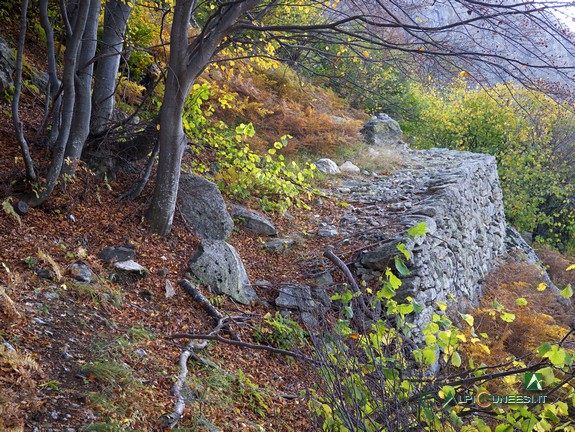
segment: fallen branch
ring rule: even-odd
[[[278,354],[289,356],[310,363],[316,363],[316,361],[311,358],[299,353],[292,351],[277,348],[267,345],[256,344],[224,338],[212,332],[209,334],[195,334],[179,333],[168,337],[168,339],[180,339],[184,338],[191,339],[203,340],[207,341],[212,340],[235,346],[251,349],[262,350]]]
[[[208,343],[207,339],[205,342],[199,344],[193,341],[189,341],[180,355],[179,363],[180,371],[177,379],[172,388],[172,394],[176,399],[174,406],[174,410],[172,413],[162,415],[159,420],[160,424],[165,427],[173,428],[182,417],[185,409],[185,400],[182,391],[188,373],[187,362],[189,358],[193,353],[193,350],[199,350],[205,348]],[[226,319],[222,317],[219,321],[217,326],[209,334],[213,335],[221,330],[226,324]]]
[[[343,273],[346,279],[349,283],[353,289],[354,293],[361,293],[361,289],[355,280],[351,272],[345,263],[338,257],[333,253],[333,246],[327,245],[324,251],[324,256],[334,263]],[[357,299],[362,312],[370,318],[373,319],[375,315],[369,309],[365,303],[363,296],[359,295]]]
[[[190,340],[181,353],[178,365],[180,369],[177,379],[172,388],[172,394],[176,399],[173,412],[168,414],[164,414],[159,418],[159,422],[163,427],[174,428],[183,415],[185,408],[185,400],[182,392],[188,372],[187,363],[194,350],[199,350],[205,348],[209,340],[199,343]],[[221,314],[197,288],[186,279],[179,281],[179,285],[196,301],[201,304],[204,310],[216,321],[216,325],[212,331],[207,335],[202,335],[209,337],[221,337],[216,334],[223,330],[234,340],[229,342],[242,343],[237,334],[233,332],[229,329],[230,321],[234,321],[235,317],[227,317]]]
[[[216,322],[219,325],[225,318],[210,302],[195,286],[186,279],[181,279],[178,284],[191,296],[193,300],[197,301],[202,307]],[[232,339],[237,341],[241,341],[241,340],[236,333],[231,331],[228,327],[228,323],[222,328]],[[212,331],[210,334],[214,332]]]

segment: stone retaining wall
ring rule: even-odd
[[[416,318],[418,324],[424,325],[438,308],[436,301],[445,302],[450,306],[449,311],[461,310],[477,301],[481,294],[481,288],[486,276],[506,254],[505,246],[506,228],[501,191],[495,158],[490,155],[435,149],[424,151],[409,151],[406,155],[406,166],[392,176],[366,180],[345,180],[339,193],[362,205],[355,208],[354,231],[364,231],[364,243],[373,242],[376,246],[363,251],[355,262],[356,274],[367,280],[379,277],[392,262],[393,256],[399,254],[395,246],[403,241],[412,254],[409,264],[411,274],[403,280],[403,284],[398,293],[399,297],[412,296],[425,309]],[[422,237],[409,238],[406,230],[420,222],[426,222],[427,234]],[[366,221],[375,226],[380,225],[382,229],[367,229]]]

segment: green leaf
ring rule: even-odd
[[[501,319],[506,322],[510,323],[514,321],[516,317],[516,315],[511,313],[503,312],[502,312],[500,316]]]
[[[560,295],[563,297],[567,298],[571,298],[573,295],[573,290],[571,284],[568,284],[564,289],[560,291]]]
[[[415,237],[416,236],[423,236],[427,233],[427,228],[425,222],[420,222],[415,226],[411,228],[408,230],[408,234]]]
[[[383,286],[378,292],[376,296],[377,300],[388,299],[390,299],[394,297],[396,293],[394,289],[392,288],[390,284],[384,282]]]
[[[407,260],[411,259],[411,253],[406,249],[405,244],[401,243],[397,245],[397,247],[398,251],[402,253]]]
[[[514,430],[513,426],[509,424],[500,424],[495,428],[495,432],[513,432]]]
[[[538,353],[541,357],[552,349],[552,345],[550,343],[546,342],[544,343],[538,347]]]
[[[435,349],[428,347],[423,349],[422,353],[425,360],[425,363],[428,365],[434,364],[436,360],[436,354]]]
[[[566,354],[565,350],[557,346],[553,346],[551,350],[544,354],[543,357],[545,357],[549,358],[549,359],[553,365],[557,367],[561,367],[565,366]]]
[[[473,327],[474,323],[474,318],[472,315],[466,314],[462,314],[460,313],[461,316],[464,321],[471,327]]]
[[[402,283],[400,279],[392,273],[390,269],[386,269],[386,275],[388,278],[389,283],[394,290],[395,290],[400,287]]]
[[[398,256],[394,256],[395,266],[397,270],[401,275],[406,276],[410,274],[409,270],[402,259]]]
[[[462,362],[461,357],[457,351],[455,351],[452,356],[451,361],[452,365],[456,367],[460,367]]]
[[[517,298],[516,301],[516,305],[521,306],[526,306],[528,303],[526,299],[524,298]]]

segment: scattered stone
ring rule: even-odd
[[[136,256],[135,248],[131,245],[123,245],[125,246],[113,247],[109,247],[105,249],[98,253],[98,257],[107,263],[112,264],[116,262],[134,260]]]
[[[69,353],[65,350],[61,353],[61,357],[65,360],[73,360],[74,358],[74,356]]]
[[[323,158],[318,160],[313,164],[315,165],[317,170],[322,173],[331,175],[335,175],[340,173],[340,169],[334,161],[328,158]]]
[[[289,238],[283,238],[279,239],[276,239],[265,243],[264,246],[266,250],[271,251],[278,251],[286,249],[291,246],[294,242],[294,240]]]
[[[28,212],[29,211],[29,207],[27,203],[23,201],[17,201],[13,206],[14,211],[19,215],[22,216]]]
[[[238,204],[233,204],[231,207],[231,213],[232,218],[237,219],[240,225],[247,230],[256,234],[267,236],[277,236],[277,231],[271,220],[264,216],[252,210],[247,209],[246,207]]]
[[[234,247],[222,240],[216,240],[204,239],[195,254],[191,257],[189,265],[190,270],[195,277],[202,283],[208,285],[211,291],[216,294],[226,294],[232,297],[236,301],[243,304],[248,304],[253,300],[257,300],[257,295],[249,283],[248,275],[238,254]]]
[[[166,279],[165,288],[165,294],[166,298],[171,298],[175,296],[176,294],[175,288],[174,287],[170,280]]]
[[[401,141],[403,133],[398,122],[394,120],[386,114],[380,113],[373,117],[366,123],[361,131],[367,143],[371,145],[380,146],[396,146]]]
[[[31,319],[38,324],[43,325],[48,325],[48,322],[38,317],[35,317]]]
[[[320,289],[313,290],[309,285],[287,285],[281,289],[279,294],[275,301],[276,306],[281,309],[287,309],[299,311],[303,322],[308,326],[313,327],[317,327],[318,323],[317,319],[329,309],[331,301],[324,290]]]
[[[41,278],[53,281],[56,279],[56,276],[53,271],[47,269],[43,269],[39,268],[40,269],[36,269],[36,274]]]
[[[178,202],[181,214],[186,224],[192,227],[203,239],[218,240],[226,240],[231,234],[233,227],[233,221],[227,210],[223,197],[216,184],[196,175],[186,173],[181,175],[178,194]]]
[[[59,298],[60,296],[57,292],[53,292],[49,291],[51,292],[44,292],[43,294],[46,299],[51,300],[55,300]]]
[[[332,286],[334,282],[330,271],[326,271],[315,277],[315,282],[319,287],[326,288]]]
[[[158,270],[157,274],[161,277],[166,277],[168,273],[168,270],[166,269],[162,269]]]
[[[4,340],[3,339],[2,344],[8,351],[16,352],[16,349],[8,342]]]
[[[317,232],[317,234],[322,237],[335,237],[339,235],[338,229],[332,226],[326,226],[328,227],[320,228]]]
[[[147,356],[147,352],[143,348],[139,348],[135,350],[135,353],[142,357],[143,357]]]
[[[80,282],[90,283],[93,280],[94,274],[90,268],[86,264],[82,262],[77,262],[69,265],[69,272],[74,279]]]
[[[114,268],[126,272],[136,275],[143,278],[147,276],[150,273],[147,269],[136,262],[132,260],[116,262],[114,264]]]
[[[359,167],[358,167],[350,161],[345,161],[339,168],[342,173],[349,174],[359,174],[361,171]]]

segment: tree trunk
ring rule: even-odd
[[[186,145],[186,141],[182,125],[182,120],[185,98],[190,88],[181,89],[177,78],[169,72],[166,84],[164,98],[160,113],[160,133],[159,137],[160,147],[156,182],[151,205],[146,214],[149,223],[153,230],[162,235],[166,235],[170,232],[175,211],[180,174],[181,159]]]
[[[128,20],[132,10],[132,3],[124,0],[109,0],[105,5],[104,27],[99,55],[101,57],[97,62],[94,85],[93,98],[92,132],[96,134],[104,132],[108,123],[112,117],[114,106],[114,96],[116,88],[117,78]]]
[[[34,168],[33,161],[29,151],[29,146],[23,131],[23,126],[19,114],[19,104],[22,82],[22,77],[23,59],[26,30],[26,18],[28,6],[28,0],[23,0],[21,9],[20,26],[16,64],[16,69],[14,83],[14,94],[12,102],[12,117],[18,140],[22,151],[27,176],[31,181],[36,181],[36,174]]]
[[[151,205],[146,214],[151,230],[165,236],[170,232],[175,210],[180,174],[180,166],[185,144],[185,138],[182,126],[182,118],[185,99],[196,79],[208,65],[223,39],[232,32],[239,17],[262,2],[262,0],[242,0],[223,6],[209,19],[201,34],[195,37],[191,44],[188,44],[188,28],[192,12],[196,5],[196,0],[178,0],[176,3],[171,33],[170,52],[170,59],[163,103],[160,114],[160,150],[156,181]]]
[[[58,133],[58,137],[55,143],[51,164],[47,175],[46,184],[42,190],[38,192],[37,196],[29,201],[30,206],[38,206],[45,202],[55,188],[62,166],[64,159],[64,155],[71,129],[75,102],[75,76],[77,65],[78,53],[87,19],[90,5],[90,0],[79,0],[79,4],[66,39],[67,43],[64,58],[62,111],[62,121]]]
[[[65,162],[62,168],[62,173],[70,175],[74,174],[81,156],[83,148],[89,133],[92,105],[91,93],[93,65],[92,61],[96,51],[98,22],[100,13],[100,0],[90,0],[89,10],[86,25],[83,34],[81,46],[78,58],[78,70],[76,76],[76,94],[73,119],[72,125],[66,147]]]
[[[60,87],[61,83],[58,77],[56,57],[55,51],[54,32],[48,16],[48,0],[40,0],[39,6],[40,10],[40,23],[46,34],[47,46],[47,54],[49,85],[49,90],[46,97],[51,99],[52,120],[51,127],[47,143],[50,147],[54,144],[57,138],[60,124],[60,114],[61,102]]]

